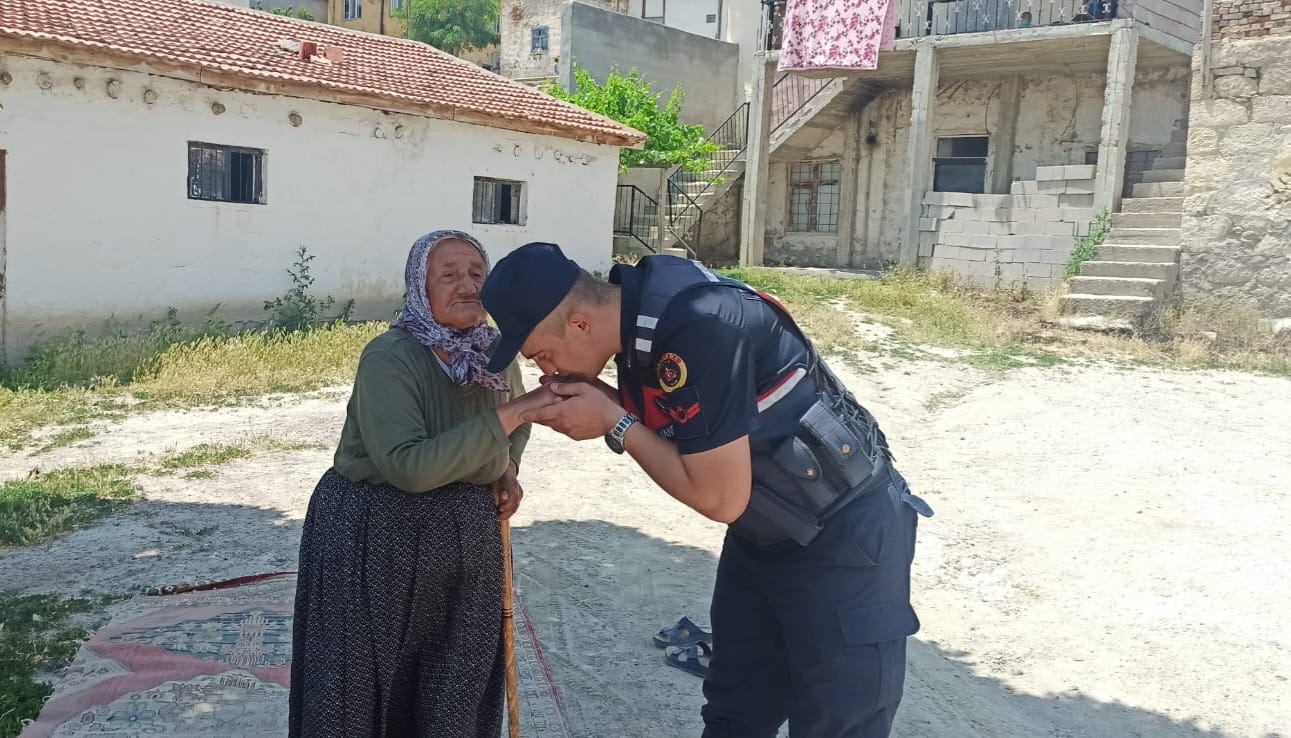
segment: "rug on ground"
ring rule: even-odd
[[[110,622],[81,647],[73,663],[55,684],[55,691],[35,721],[25,729],[20,738],[61,738],[98,735],[141,736],[174,736],[207,735],[219,738],[286,736],[295,575],[279,574],[193,588],[166,588],[166,596],[141,595],[116,609]],[[522,735],[563,738],[569,735],[559,698],[521,598],[514,600]]]

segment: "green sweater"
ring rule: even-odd
[[[434,353],[402,329],[394,328],[371,341],[362,352],[341,438],[334,459],[335,471],[354,482],[387,483],[407,492],[422,493],[456,482],[489,485],[504,474],[511,459],[518,463],[529,436],[529,425],[518,428],[508,438],[494,408],[524,391],[518,363],[507,369],[511,392],[455,384],[445,373]]]

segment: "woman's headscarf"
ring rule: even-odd
[[[457,384],[479,386],[502,391],[510,389],[505,376],[487,371],[488,353],[499,336],[498,331],[484,322],[469,329],[461,330],[442,325],[434,319],[428,301],[426,286],[429,254],[436,246],[446,240],[460,240],[470,244],[478,250],[487,270],[490,266],[488,256],[479,241],[467,233],[451,230],[441,230],[424,235],[415,242],[410,251],[405,271],[406,299],[400,314],[392,325],[408,332],[422,344],[433,349],[439,348],[448,354],[450,360],[446,363],[450,378]]]

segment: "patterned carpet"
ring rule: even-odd
[[[21,734],[21,738],[61,738],[85,736],[205,736],[233,738],[286,735],[295,575],[269,575],[243,584],[154,596],[141,595],[119,609],[111,622],[84,644],[37,719]],[[522,736],[565,738],[569,735],[558,696],[520,597],[515,598],[517,659],[519,665]]]

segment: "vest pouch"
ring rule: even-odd
[[[831,465],[850,490],[867,483],[874,475],[875,466],[868,436],[863,437],[846,425],[831,408],[818,400],[803,416],[800,422],[807,434],[819,444],[818,450],[824,457],[823,461]]]
[[[745,516],[750,518],[749,523],[753,523],[755,519],[764,524],[756,527],[768,527],[775,531],[760,531],[757,537],[766,539],[776,534],[781,537],[787,537],[802,546],[810,544],[824,527],[819,520],[809,516],[786,501],[770,488],[755,482],[752,487],[748,511]],[[753,512],[754,516],[749,516],[748,512]]]
[[[803,502],[809,510],[818,513],[832,505],[845,490],[835,488],[825,478],[824,469],[807,443],[797,437],[791,437],[783,442],[772,454],[772,459],[778,468],[790,477],[802,494]]]

